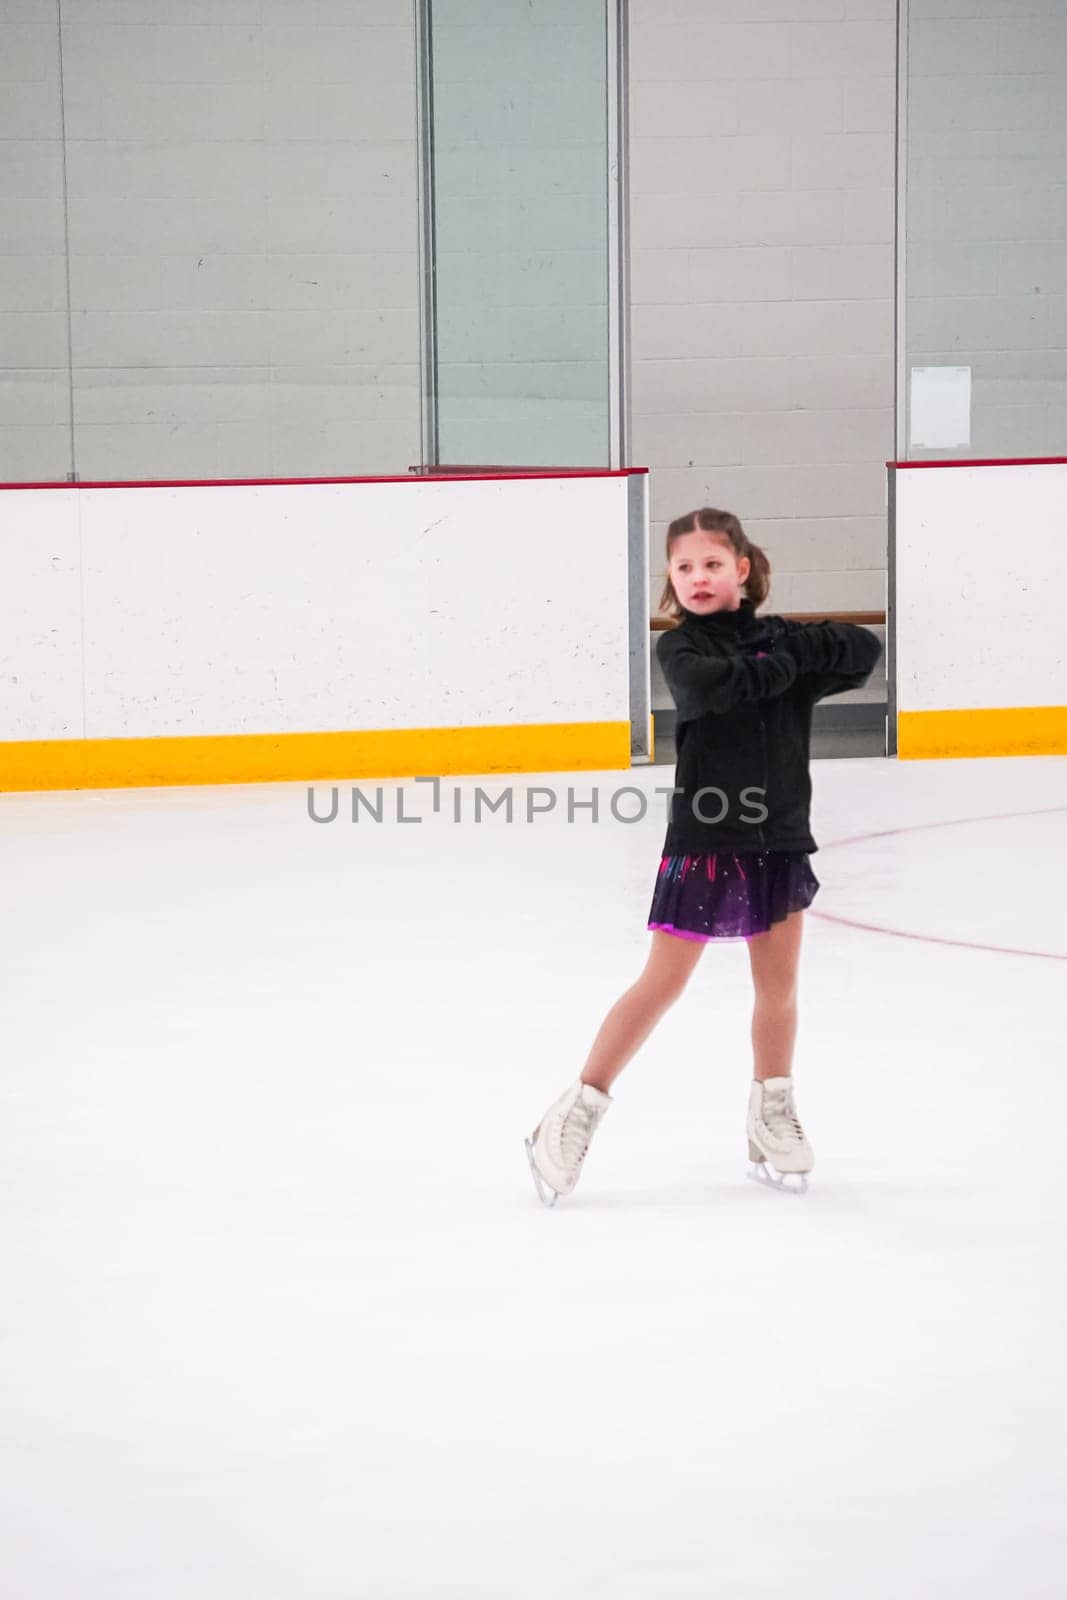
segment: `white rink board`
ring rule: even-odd
[[[6,682],[0,712],[0,739],[150,737],[629,721],[627,478],[580,478],[12,491],[4,495],[3,598],[4,673],[32,686],[23,693]],[[77,583],[84,587],[84,614],[76,605]],[[79,521],[83,570],[76,567]]]
[[[1067,464],[898,468],[896,474],[895,564],[897,698],[899,711],[963,710],[1066,705],[1067,701],[1067,635],[1062,618],[1063,597],[1067,589]]]
[[[81,585],[77,491],[59,489],[46,491],[21,490],[0,494],[0,740],[62,740],[84,736]]]

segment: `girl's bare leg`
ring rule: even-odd
[[[608,1093],[612,1083],[648,1036],[665,1012],[681,995],[704,950],[704,942],[686,939],[660,931],[654,931],[648,961],[641,975],[613,1006],[602,1023],[581,1076],[582,1081]]]
[[[764,933],[753,937],[748,943],[755,998],[751,1030],[755,1078],[760,1081],[773,1077],[790,1076],[797,1029],[797,1004],[798,970],[804,912],[796,911]]]

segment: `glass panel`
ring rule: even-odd
[[[967,0],[911,0],[908,38],[906,345],[909,458],[991,458],[1067,455],[1067,9],[1060,0]]]
[[[163,0],[67,0],[63,10],[76,467],[83,478],[215,478],[403,473],[420,460],[417,155],[414,22],[410,0],[380,0],[361,6],[309,6],[301,0],[235,0],[177,8]]]
[[[65,245],[62,124],[59,89],[59,37],[55,6],[26,5],[0,10],[0,438],[0,482],[65,482],[71,472],[70,385]]]
[[[609,463],[606,12],[604,0],[432,0],[432,31],[437,325],[438,459],[444,465],[605,466]]]

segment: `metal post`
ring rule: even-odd
[[[414,20],[416,48],[418,172],[419,199],[420,327],[421,372],[420,376],[421,464],[424,468],[436,466],[440,459],[438,394],[436,243],[436,215],[434,138],[432,0],[414,0]]]
[[[630,714],[631,728],[631,765],[646,764],[652,760],[651,730],[650,625],[648,576],[649,562],[648,533],[648,474],[637,472],[627,476],[628,519]]]
[[[608,309],[609,465],[614,470],[629,464],[630,433],[629,324],[628,135],[628,0],[605,0],[607,119],[606,137]]]
[[[897,56],[896,63],[896,139],[895,172],[896,225],[895,248],[895,385],[894,404],[895,459],[906,459],[908,402],[906,330],[907,200],[908,29],[910,0],[898,0]]]
[[[896,205],[895,274],[895,315],[894,456],[897,461],[906,460],[908,407],[906,311],[907,221],[907,151],[909,0],[898,0],[897,15],[895,195]],[[887,690],[886,755],[897,757],[897,656],[896,623],[897,595],[896,550],[897,479],[895,468],[889,466],[887,492],[888,524],[887,579],[886,674]]]

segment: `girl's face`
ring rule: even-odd
[[[705,615],[721,610],[736,611],[743,597],[741,591],[750,571],[750,562],[746,556],[738,560],[727,540],[721,535],[700,528],[683,535],[674,542],[668,566],[668,573],[678,600],[684,609],[698,615]]]

